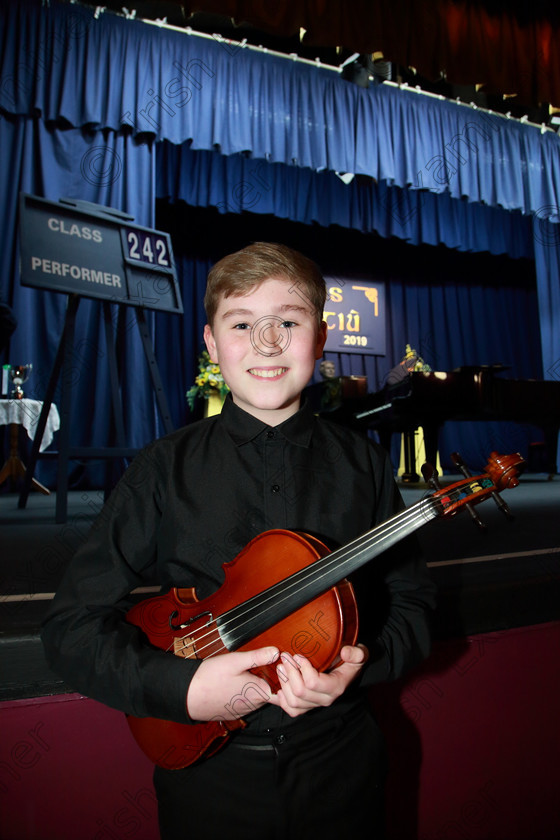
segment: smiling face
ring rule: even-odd
[[[269,425],[278,425],[299,409],[301,392],[311,378],[316,360],[321,358],[326,336],[326,323],[318,324],[316,315],[311,304],[307,305],[302,295],[294,294],[292,281],[274,277],[265,280],[248,294],[221,298],[216,311],[212,328],[207,324],[204,331],[205,342],[212,360],[219,364],[222,374],[232,393],[233,401],[240,407]]]

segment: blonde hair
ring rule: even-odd
[[[320,325],[322,319],[326,296],[325,282],[320,270],[314,262],[297,251],[281,244],[261,242],[257,242],[225,257],[215,264],[209,273],[204,303],[208,322],[211,328],[221,297],[243,296],[257,287],[268,278],[283,278],[294,283],[290,291],[302,298],[312,309]]]

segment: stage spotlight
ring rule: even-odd
[[[341,66],[342,70],[341,76],[345,80],[362,87],[368,88],[370,83],[379,84],[383,82],[392,80],[393,74],[392,63],[384,58],[383,53],[379,52],[371,54],[354,54],[347,59]]]

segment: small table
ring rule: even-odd
[[[42,401],[25,398],[20,399],[0,399],[0,425],[10,425],[10,454],[0,473],[0,485],[10,477],[14,478],[24,476],[26,469],[20,457],[18,445],[19,429],[21,425],[25,428],[30,439],[33,440],[43,405]],[[52,441],[54,432],[60,428],[60,419],[57,407],[53,402],[50,408],[47,422],[40,447],[40,451],[46,449]],[[50,491],[34,478],[31,483],[33,487],[46,495],[50,495]]]

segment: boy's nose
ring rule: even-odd
[[[256,352],[260,355],[270,357],[277,356],[284,352],[290,341],[290,330],[281,326],[283,320],[276,316],[269,316],[258,320],[253,327],[251,331],[251,342]]]

